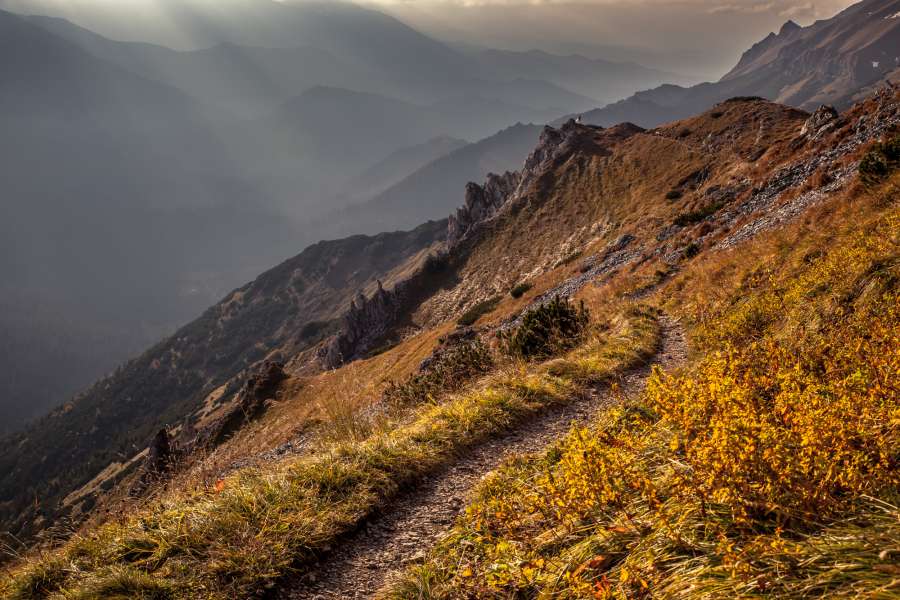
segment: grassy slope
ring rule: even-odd
[[[308,454],[264,469],[247,468],[222,481],[186,478],[188,491],[172,492],[122,520],[82,536],[56,552],[24,560],[0,590],[15,597],[111,597],[143,594],[147,597],[243,597],[270,584],[291,567],[300,567],[418,476],[451,460],[455,451],[494,434],[548,404],[571,397],[584,382],[625,367],[650,348],[656,335],[646,316],[632,313],[618,328],[560,361],[534,368],[505,371],[449,399],[383,417],[368,410],[385,372],[407,373],[434,344],[437,330],[426,331],[375,358],[323,376],[234,440],[227,449],[236,459],[265,447],[270,433],[290,437],[294,414],[330,425]],[[606,144],[602,131],[545,177],[526,203],[499,219],[461,267],[459,284],[434,302],[435,313],[457,316],[454,310],[490,291],[504,299],[477,323],[483,326],[515,313],[539,294],[582,271],[578,261],[559,261],[576,247],[585,255],[602,250],[624,232],[634,233],[642,260],[624,268],[601,288],[584,288],[595,317],[620,314],[624,293],[669,281],[660,300],[691,322],[696,346],[706,352],[742,341],[728,331],[747,332],[746,340],[761,340],[780,327],[784,339],[802,341],[799,331],[762,318],[784,316],[784,294],[755,304],[741,301],[773,286],[767,267],[789,280],[847,235],[845,222],[855,225],[885,212],[886,200],[879,206],[846,201],[839,212],[815,215],[814,226],[784,232],[787,240],[742,246],[739,254],[701,252],[677,278],[660,259],[717,226],[719,237],[741,225],[708,219],[660,236],[680,213],[703,209],[713,185],[734,185],[747,177],[760,184],[797,151],[793,141],[805,116],[771,104],[745,101],[721,106],[718,116],[705,115],[654,133],[638,134],[616,144]],[[655,389],[668,391],[613,424],[617,436],[610,438],[621,462],[608,462],[608,470],[623,487],[614,498],[619,504],[646,501],[642,494],[658,485],[654,476],[633,479],[624,465],[643,465],[641,458],[672,458],[663,452],[673,440],[656,434],[668,398],[676,398],[679,388],[661,377]],[[487,594],[537,594],[536,583],[519,589],[514,579],[470,590],[466,585],[487,581],[477,562],[458,572],[440,566],[438,554],[429,582],[446,595],[458,589]],[[502,552],[489,564],[527,566],[526,576],[566,577],[563,567],[502,560]],[[590,473],[591,462],[576,460],[588,450],[604,460],[605,444],[573,449],[573,472]],[[561,527],[573,527],[574,544],[592,524],[591,513],[562,518]],[[791,322],[826,314],[826,305],[796,300],[792,302],[809,310]],[[809,238],[810,256],[792,253],[802,232],[834,238]],[[535,287],[518,300],[509,296],[508,289],[526,278]],[[598,562],[580,572],[615,569],[625,552],[620,549],[615,562]],[[536,520],[530,534],[540,535],[545,524],[522,506],[516,509]],[[666,202],[666,192],[677,187],[683,194],[677,203]],[[708,166],[710,175],[703,185],[689,182]],[[644,445],[638,454],[618,442],[620,438]],[[553,526],[546,538],[563,553]],[[610,531],[627,534],[627,525],[616,522]],[[820,337],[845,335],[845,330],[818,333]],[[819,152],[823,143],[810,144],[803,151]],[[738,288],[762,278],[761,288]],[[500,535],[497,552],[510,550]],[[584,592],[573,583],[559,591]],[[701,408],[715,408],[715,394]],[[545,504],[539,516],[556,511]],[[608,498],[611,491],[600,489],[598,498]],[[356,391],[346,399],[347,381]],[[582,476],[589,483],[602,478]]]
[[[611,410],[595,427],[577,430],[544,456],[515,458],[482,485],[467,513],[429,558],[383,592],[390,598],[522,597],[673,598],[767,597],[776,598],[842,597],[895,598],[900,594],[900,388],[900,241],[899,176],[870,193],[856,187],[809,215],[802,223],[763,237],[732,252],[721,252],[695,261],[656,295],[658,300],[688,323],[698,357],[694,365],[680,374],[656,374],[644,395],[628,407]]]
[[[497,434],[551,404],[571,399],[591,383],[604,380],[647,359],[658,343],[659,332],[652,313],[631,308],[613,321],[610,330],[600,329],[581,347],[545,365],[511,365],[443,402],[423,406],[367,424],[372,433],[357,439],[352,437],[326,445],[316,454],[263,470],[250,468],[240,471],[215,486],[172,495],[130,517],[75,539],[59,550],[27,560],[0,585],[5,598],[71,597],[76,598],[144,597],[149,598],[245,597],[266,587],[291,570],[299,568],[416,479],[446,463],[461,449]]]

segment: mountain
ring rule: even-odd
[[[377,87],[374,74],[354,62],[341,60],[325,50],[305,45],[286,48],[269,48],[237,45],[233,43],[220,43],[208,48],[191,51],[178,51],[162,46],[146,43],[114,41],[60,18],[30,15],[28,21],[72,43],[93,56],[126,69],[142,77],[170,85],[205,103],[242,116],[257,116],[272,109],[275,104],[283,102],[315,86],[351,87],[355,85],[367,88]]]
[[[358,201],[362,201],[377,195],[428,164],[468,145],[466,141],[448,136],[439,136],[423,143],[400,149],[380,161],[352,180],[342,192],[345,197]]]
[[[403,273],[394,270],[408,261],[423,261],[430,247],[445,237],[446,221],[425,224],[408,233],[382,234],[374,237],[356,236],[333,242],[320,242],[233,292],[199,317],[50,414],[18,434],[4,438],[0,486],[0,528],[31,534],[46,521],[67,513],[77,518],[80,508],[65,498],[73,491],[85,485],[110,464],[135,454],[159,428],[202,418],[203,408],[213,406],[221,413],[256,364],[267,359],[295,357],[308,352],[339,325],[340,318],[361,289],[374,288],[376,279],[393,284]],[[33,492],[41,495],[41,502],[32,506]],[[117,470],[115,476],[129,475]]]
[[[228,29],[208,40],[211,46],[200,50],[177,52],[161,46],[145,43],[113,41],[58,17],[32,16],[29,20],[76,44],[93,55],[129,69],[142,76],[172,85],[210,104],[218,105],[246,116],[260,114],[315,86],[337,87],[390,96],[416,104],[428,104],[458,96],[475,96],[544,111],[566,112],[586,110],[600,102],[617,100],[639,89],[678,78],[639,65],[592,60],[577,56],[561,57],[537,51],[523,53],[488,51],[476,54],[459,53],[425,37],[417,38],[396,22],[397,31],[386,31],[389,22],[374,19],[367,11],[355,12],[346,5],[334,14],[324,8],[307,17],[304,11],[303,26],[298,26],[287,40],[284,34],[248,37],[248,27],[238,35],[227,34]],[[308,24],[324,19],[326,31],[334,18],[346,24],[358,18],[352,29],[361,31],[351,41],[349,34],[326,38]],[[268,0],[255,0],[258,10],[272,18]],[[399,58],[407,48],[417,56],[414,66]],[[313,2],[289,10],[311,11]],[[53,14],[68,14],[65,10],[42,7]],[[391,56],[379,61],[373,58],[390,50]]]
[[[231,144],[252,173],[256,182],[274,197],[290,198],[290,191],[302,189],[305,197],[321,198],[317,210],[333,209],[330,199],[348,183],[391,154],[442,135],[480,138],[483,131],[495,131],[511,121],[546,122],[555,114],[507,104],[492,99],[465,96],[427,106],[412,104],[389,97],[336,88],[316,87],[291,100],[272,113],[256,121]],[[243,146],[239,151],[237,140],[243,140]],[[305,216],[312,216],[308,208]]]
[[[900,55],[900,19],[896,18],[900,6],[894,0],[863,0],[829,19],[818,21],[807,27],[801,27],[790,21],[746,52],[735,67],[718,82],[701,84],[688,88],[669,85],[638,93],[627,99],[587,113],[583,116],[588,122],[605,125],[627,120],[646,126],[651,126],[690,115],[731,97],[742,96],[759,96],[809,110],[828,103],[843,109],[881,83],[897,80]]]
[[[451,212],[462,203],[464,186],[467,182],[483,180],[489,173],[502,173],[519,169],[539,137],[541,126],[517,124],[489,137],[456,150],[427,164],[386,189],[357,204],[336,212],[328,217],[325,227],[332,227],[335,235],[345,234],[350,231],[370,232],[393,227],[405,228],[426,220],[439,218]]]
[[[675,74],[648,68],[635,63],[609,61],[589,58],[575,54],[564,56],[537,50],[522,52],[499,50],[481,50],[472,57],[479,65],[485,78],[491,80],[502,80],[512,78],[527,78],[543,80],[592,98],[601,103],[613,102],[630,95],[633,91],[652,87],[662,82],[674,82],[683,78]]]
[[[95,9],[59,0],[3,0],[1,7],[22,14],[60,17],[109,38],[121,40],[138,40],[181,49],[209,48],[221,44],[273,48],[315,47],[381,72],[396,80],[441,81],[442,75],[456,77],[465,67],[458,55],[442,44],[382,13],[347,2],[312,1],[285,3],[268,0],[233,0],[226,5],[212,0],[162,0],[125,5],[115,2],[103,3]]]
[[[346,596],[381,591],[397,598],[437,598],[605,594],[613,584],[629,596],[716,597],[739,590],[775,597],[877,596],[897,585],[889,554],[898,535],[896,429],[900,269],[896,187],[900,177],[900,93],[885,90],[841,113],[826,107],[811,113],[758,98],[730,98],[697,115],[650,130],[628,123],[605,128],[570,121],[544,130],[520,169],[465,186],[464,203],[447,219],[406,232],[320,243],[231,294],[196,321],[0,449],[0,499],[4,524],[23,534],[61,521],[94,519],[71,540],[19,560],[0,581],[0,593],[27,598],[64,594],[192,598],[200,589],[212,598]]]
[[[151,2],[208,47],[176,50],[146,42],[116,41],[70,22],[62,16],[130,40],[160,23],[145,3],[111,4],[106,11],[74,10],[70,3],[8,1],[0,5],[26,13],[45,12],[56,17],[1,14],[0,126],[15,143],[0,150],[5,190],[2,224],[5,312],[0,324],[6,340],[0,390],[4,431],[39,415],[199,313],[210,302],[268,265],[319,239],[309,220],[374,195],[350,197],[343,193],[355,178],[370,176],[375,165],[384,170],[379,194],[439,155],[424,152],[406,167],[388,162],[392,154],[442,136],[477,139],[517,121],[542,122],[596,102],[553,83],[518,76],[488,81],[470,59],[380,13],[336,3],[305,3],[297,8],[263,0],[250,0],[222,10],[219,2]],[[47,362],[59,364],[53,382],[38,384]],[[389,229],[416,223],[404,218],[392,224],[384,214],[379,222]]]
[[[275,70],[280,74],[269,85],[289,85],[298,78],[286,58],[296,53],[295,48],[313,48],[328,55],[326,60],[346,65],[336,74],[342,81],[332,82],[327,69],[328,63],[312,64],[312,71],[328,78],[312,84],[353,88],[380,94],[393,93],[415,103],[428,103],[455,93],[472,93],[478,83],[471,61],[443,44],[382,13],[347,2],[310,1],[285,3],[268,0],[238,0],[225,6],[210,0],[165,0],[140,7],[122,8],[115,3],[101,11],[78,10],[54,0],[40,1],[4,0],[0,5],[18,12],[59,17],[114,39],[154,41],[165,45],[232,55],[237,65],[225,65],[222,77],[253,80],[255,64],[263,66],[255,77],[264,78]],[[165,75],[171,71],[169,64],[152,65],[160,57],[157,50],[149,60],[141,57],[148,47],[133,47],[116,61],[135,61],[140,69],[155,68],[156,72]],[[76,30],[64,35],[76,37],[107,55],[111,47]],[[135,19],[135,11],[143,10],[164,12],[165,19]],[[188,60],[216,66],[209,56],[197,58],[186,52]],[[67,26],[58,22],[48,24],[58,33]],[[290,95],[295,96],[305,90],[294,88]],[[353,74],[363,75],[354,85]]]
[[[209,304],[208,293],[218,294],[242,279],[241,269],[259,270],[257,261],[272,264],[295,231],[260,202],[260,194],[243,181],[241,171],[221,144],[211,120],[216,118],[183,93],[98,59],[10,13],[0,11],[0,127],[13,143],[0,148],[4,215],[0,227],[5,250],[0,258],[4,278],[0,289],[11,305],[1,318],[3,330],[33,349],[11,352],[3,366],[3,403],[12,405],[16,424],[42,413],[157,337]],[[80,353],[79,361],[61,361],[58,385],[44,389],[37,383],[49,360]],[[30,342],[21,325],[45,314],[49,323],[63,323],[60,336],[45,326],[37,327]],[[258,231],[267,230],[268,243],[262,246]],[[36,348],[59,348],[42,357]],[[221,248],[221,235],[235,243]]]

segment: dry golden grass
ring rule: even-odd
[[[324,399],[320,414],[333,418],[310,455],[257,468],[243,468],[210,487],[197,485],[166,495],[130,516],[74,538],[61,549],[27,559],[0,582],[0,591],[8,598],[220,598],[247,597],[265,588],[290,571],[303,568],[321,550],[421,476],[452,460],[462,449],[494,435],[552,403],[565,402],[581,393],[584,385],[607,378],[644,360],[657,347],[659,332],[650,312],[631,309],[588,338],[584,346],[549,364],[510,364],[448,400],[369,420],[360,410],[340,412],[338,395]],[[360,366],[360,373],[381,372],[372,364]],[[341,380],[331,380],[325,389],[341,390]],[[384,355],[380,361],[403,362]]]
[[[655,373],[644,396],[631,405],[610,410],[594,427],[577,429],[544,456],[514,458],[481,486],[465,515],[427,560],[383,591],[384,598],[450,598],[900,598],[900,462],[900,244],[899,177],[870,195],[854,188],[808,216],[807,220],[734,250],[692,263],[666,287],[660,299],[689,323],[699,351],[696,364],[678,374]]]

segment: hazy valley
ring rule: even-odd
[[[691,86],[662,69],[575,55],[468,46],[437,40],[374,8],[338,3],[160,2],[172,24],[136,24],[120,9],[79,14],[61,2],[8,2],[0,16],[0,120],[16,141],[1,156],[9,199],[0,234],[4,246],[2,407],[8,434],[0,440],[0,525],[8,552],[0,582],[3,598],[431,598],[894,598],[900,591],[900,211],[900,92],[893,84],[900,55],[900,0],[866,0],[802,27],[791,19],[744,52],[720,80]]]

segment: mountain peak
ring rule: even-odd
[[[788,20],[782,27],[779,32],[779,36],[789,35],[793,33],[802,29],[802,27],[792,20]]]

